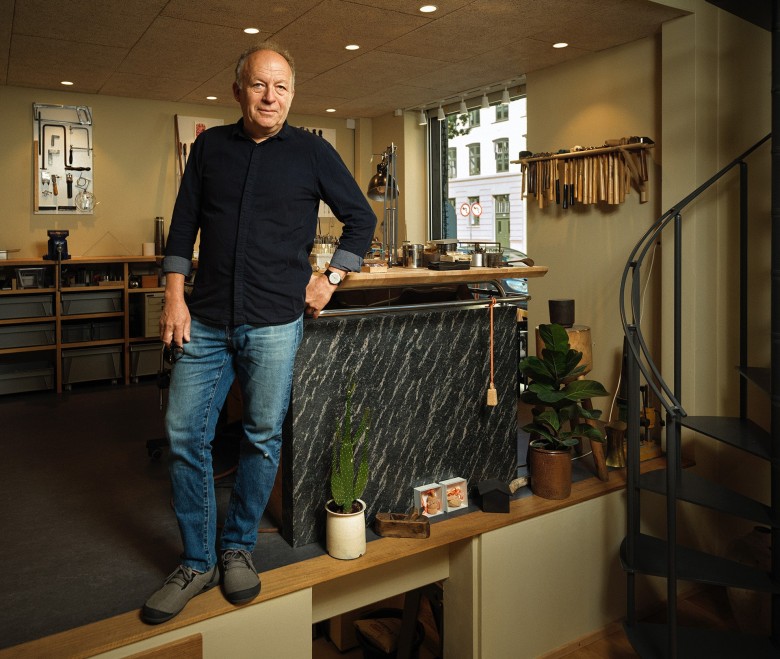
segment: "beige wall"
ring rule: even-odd
[[[701,0],[691,3],[697,14],[669,23],[663,36],[664,207],[670,207],[770,132],[770,34]],[[738,414],[738,355],[739,273],[737,248],[738,174],[733,170],[712,191],[683,211],[683,255],[688,285],[684,291],[683,352],[687,364],[682,377],[683,405],[689,414]],[[769,258],[770,242],[769,143],[749,158],[750,211],[749,262],[750,312],[750,364],[763,367],[769,364]],[[684,434],[685,450],[695,454],[698,472],[721,481],[747,495],[769,501],[768,464],[716,442]],[[724,515],[716,526],[700,525],[698,541],[707,548],[721,551],[733,537],[746,533],[753,525]],[[672,372],[672,262],[667,258],[662,267],[664,297],[662,330],[664,372]],[[748,387],[750,417],[768,428],[768,397]],[[698,519],[699,510],[683,508],[683,526]],[[672,254],[671,240],[665,240],[665,249]]]
[[[542,210],[532,203],[528,204],[528,251],[537,263],[549,266],[549,272],[544,278],[528,280],[532,299],[529,304],[530,324],[549,323],[547,300],[555,298],[574,298],[576,308],[576,323],[591,326],[594,362],[591,377],[604,383],[607,389],[614,393],[618,377],[623,334],[618,313],[619,280],[631,247],[659,214],[658,169],[655,165],[659,149],[650,150],[649,202],[641,204],[634,190],[620,206],[575,206],[565,211],[553,204]],[[658,39],[648,38],[527,75],[528,148],[534,152],[553,151],[574,146],[598,146],[607,139],[636,135],[659,141],[660,119],[657,93],[659,46]],[[608,410],[610,398],[595,400],[597,407]],[[649,328],[654,326],[652,307],[646,319]],[[647,300],[654,299],[651,287]]]
[[[46,250],[46,229],[59,228],[69,230],[68,248],[73,256],[127,255],[140,254],[142,242],[153,240],[153,217],[160,215],[169,223],[175,198],[176,184],[173,118],[175,114],[219,118],[230,124],[240,117],[240,108],[230,109],[221,107],[39,90],[2,86],[0,90],[0,125],[2,129],[3,157],[0,161],[0,178],[4,183],[3,220],[0,224],[0,249],[20,249],[19,257],[40,257]],[[94,173],[94,192],[99,203],[93,215],[33,214],[32,106],[34,102],[91,106],[93,115]],[[346,128],[344,119],[295,115],[293,102],[291,125],[337,129],[336,146],[349,169],[354,172],[356,131]],[[362,133],[370,137],[370,121],[361,123]],[[333,219],[333,231],[340,235],[340,224]],[[361,179],[358,171],[358,181],[362,188],[368,179]]]

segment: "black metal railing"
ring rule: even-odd
[[[681,247],[681,233],[682,211],[735,167],[740,168],[740,236],[747,228],[747,166],[745,159],[771,138],[771,134],[766,136],[724,167],[707,181],[663,214],[645,233],[631,252],[622,275],[620,289],[620,316],[629,349],[642,375],[669,415],[683,416],[687,415],[680,401],[681,364],[680,359],[681,331],[682,252]],[[641,283],[642,267],[645,260],[662,233],[672,222],[674,230],[674,374],[672,387],[665,381],[653,359],[640,325],[641,311]],[[741,268],[740,279],[740,292],[747,289],[746,268]],[[747,240],[741,240],[740,258],[746,260]],[[744,327],[740,327],[740,351],[746,342]],[[638,390],[634,394],[640,396]],[[628,298],[628,310],[626,304]]]
[[[645,233],[631,252],[623,272],[620,288],[620,315],[626,339],[626,412],[628,453],[627,460],[627,535],[625,545],[625,562],[627,569],[627,626],[634,627],[637,623],[635,604],[635,571],[639,550],[637,544],[640,533],[640,502],[639,498],[640,464],[639,454],[641,419],[640,378],[644,379],[666,412],[666,455],[667,461],[666,494],[667,535],[666,542],[667,612],[666,657],[677,657],[677,583],[678,579],[677,522],[677,502],[681,478],[681,424],[687,413],[682,404],[682,254],[682,211],[733,169],[739,168],[740,220],[740,306],[739,347],[740,368],[747,363],[747,270],[748,170],[745,159],[771,138],[767,135],[662,215]],[[673,371],[671,385],[665,380],[654,360],[641,328],[642,308],[642,267],[665,229],[673,229]],[[746,414],[745,378],[740,378],[740,414],[743,419]]]

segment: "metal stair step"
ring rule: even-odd
[[[771,456],[769,433],[750,420],[736,417],[702,416],[690,416],[681,418],[680,423],[681,425],[762,458],[769,460]]]
[[[752,659],[775,658],[780,654],[780,649],[774,647],[768,637],[723,630],[696,628],[677,626],[677,657],[706,657],[710,659],[742,657],[748,657]],[[624,630],[635,651],[644,659],[664,658],[668,656],[668,631],[665,624],[640,623],[632,626],[624,623]]]
[[[677,488],[677,498],[686,501],[768,526],[772,526],[771,508],[755,500],[737,493],[686,470],[681,473],[681,478]],[[640,488],[660,494],[666,495],[668,470],[660,469],[640,475],[639,482]]]
[[[700,551],[677,545],[677,579],[713,585],[742,588],[764,592],[780,592],[780,584],[773,585],[769,573],[726,559]],[[639,533],[635,539],[635,565],[628,563],[627,546],[629,538],[625,538],[621,544],[620,555],[624,570],[663,577],[667,577],[667,542],[658,538]]]

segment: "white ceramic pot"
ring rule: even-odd
[[[357,558],[366,553],[366,534],[365,511],[366,505],[364,501],[358,499],[361,509],[356,513],[337,513],[330,510],[331,499],[326,505],[326,547],[328,554],[335,558],[348,560]]]

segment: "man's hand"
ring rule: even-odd
[[[191,317],[184,298],[184,275],[176,273],[167,273],[165,297],[159,325],[160,329],[160,339],[166,345],[173,343],[182,346],[190,340]]]
[[[322,310],[327,304],[331,298],[337,287],[329,282],[325,276],[313,273],[307,286],[305,297],[305,313],[316,319]],[[342,274],[342,278],[346,276],[346,272],[341,270],[337,270]]]

